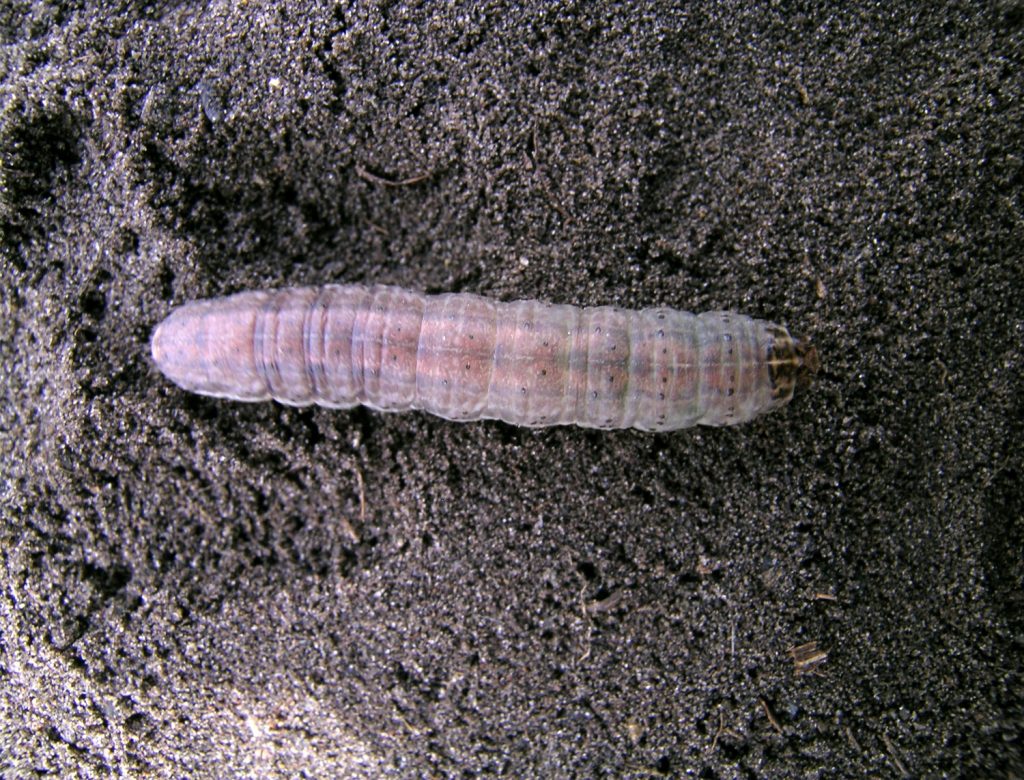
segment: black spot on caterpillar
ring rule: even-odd
[[[158,367],[171,381],[192,392],[247,401],[274,400],[287,404],[348,408],[361,404],[383,411],[424,410],[454,421],[497,419],[523,426],[561,425],[665,431],[697,425],[728,425],[743,422],[788,403],[797,387],[808,383],[819,367],[815,347],[790,335],[785,327],[729,312],[692,313],[665,308],[630,311],[609,307],[581,308],[529,300],[505,303],[470,294],[426,295],[390,286],[331,286],[246,292],[223,298],[188,303],[172,312],[154,331],[150,350]]]

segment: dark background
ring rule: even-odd
[[[217,2],[202,4],[5,2],[0,18],[0,774],[158,777],[681,776],[707,777],[1021,776],[1024,528],[1021,481],[1024,219],[1024,5],[1020,2],[797,4],[472,4]],[[571,303],[742,310],[814,336],[825,366],[817,384],[785,410],[736,429],[698,429],[665,435],[451,423],[427,416],[247,405],[189,396],[158,375],[147,354],[150,330],[177,303],[252,287],[357,281]],[[814,641],[828,659],[798,668],[789,649]]]

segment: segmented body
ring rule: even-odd
[[[809,377],[817,367],[814,349],[791,337],[784,327],[733,313],[711,312],[698,315],[662,307],[633,311],[610,307],[581,308],[529,300],[505,303],[471,294],[426,295],[390,286],[331,286],[247,292],[223,298],[189,303],[175,310],[153,333],[152,354],[162,372],[181,387],[199,393],[248,401],[275,399],[286,404],[348,408],[360,404],[387,411],[421,409],[454,421],[494,418],[525,426],[573,424],[589,427],[670,430],[699,424],[725,425],[743,422],[788,402],[797,383]]]

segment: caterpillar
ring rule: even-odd
[[[473,294],[427,295],[391,286],[332,285],[240,293],[222,298],[190,302],[174,310],[153,332],[150,351],[158,368],[170,381],[191,392],[246,401],[276,400],[285,404],[349,408],[361,404],[384,412],[420,409],[453,421],[496,419],[523,426],[577,425],[592,428],[666,431],[697,425],[729,425],[743,422],[788,403],[797,387],[807,385],[818,369],[817,350],[779,325],[728,312],[691,313],[665,308],[626,310],[607,306],[582,308],[530,300],[500,302]]]

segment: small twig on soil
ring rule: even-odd
[[[736,739],[742,739],[742,736],[733,730],[725,728],[723,712],[719,711],[719,726],[714,736],[712,744],[709,748],[709,752],[714,752],[719,740],[719,737],[723,734],[730,736]]]
[[[791,647],[788,651],[794,662],[796,674],[819,673],[818,668],[828,659],[828,653],[819,649],[816,641],[812,641],[798,646]]]
[[[371,183],[389,187],[401,187],[410,186],[421,182],[429,178],[431,174],[426,173],[403,179],[395,180],[379,176],[370,172],[360,164],[355,164],[355,173],[361,178]]]
[[[618,606],[622,601],[626,594],[626,590],[620,590],[615,592],[603,599],[593,600],[585,604],[584,608],[585,614],[592,615],[609,611]]]
[[[897,768],[904,777],[911,775],[901,760],[894,745],[888,736],[883,733],[881,737],[889,752],[890,757]]]
[[[760,701],[770,723],[772,725],[779,735],[783,735],[783,730],[768,703],[764,697],[760,697]]]

